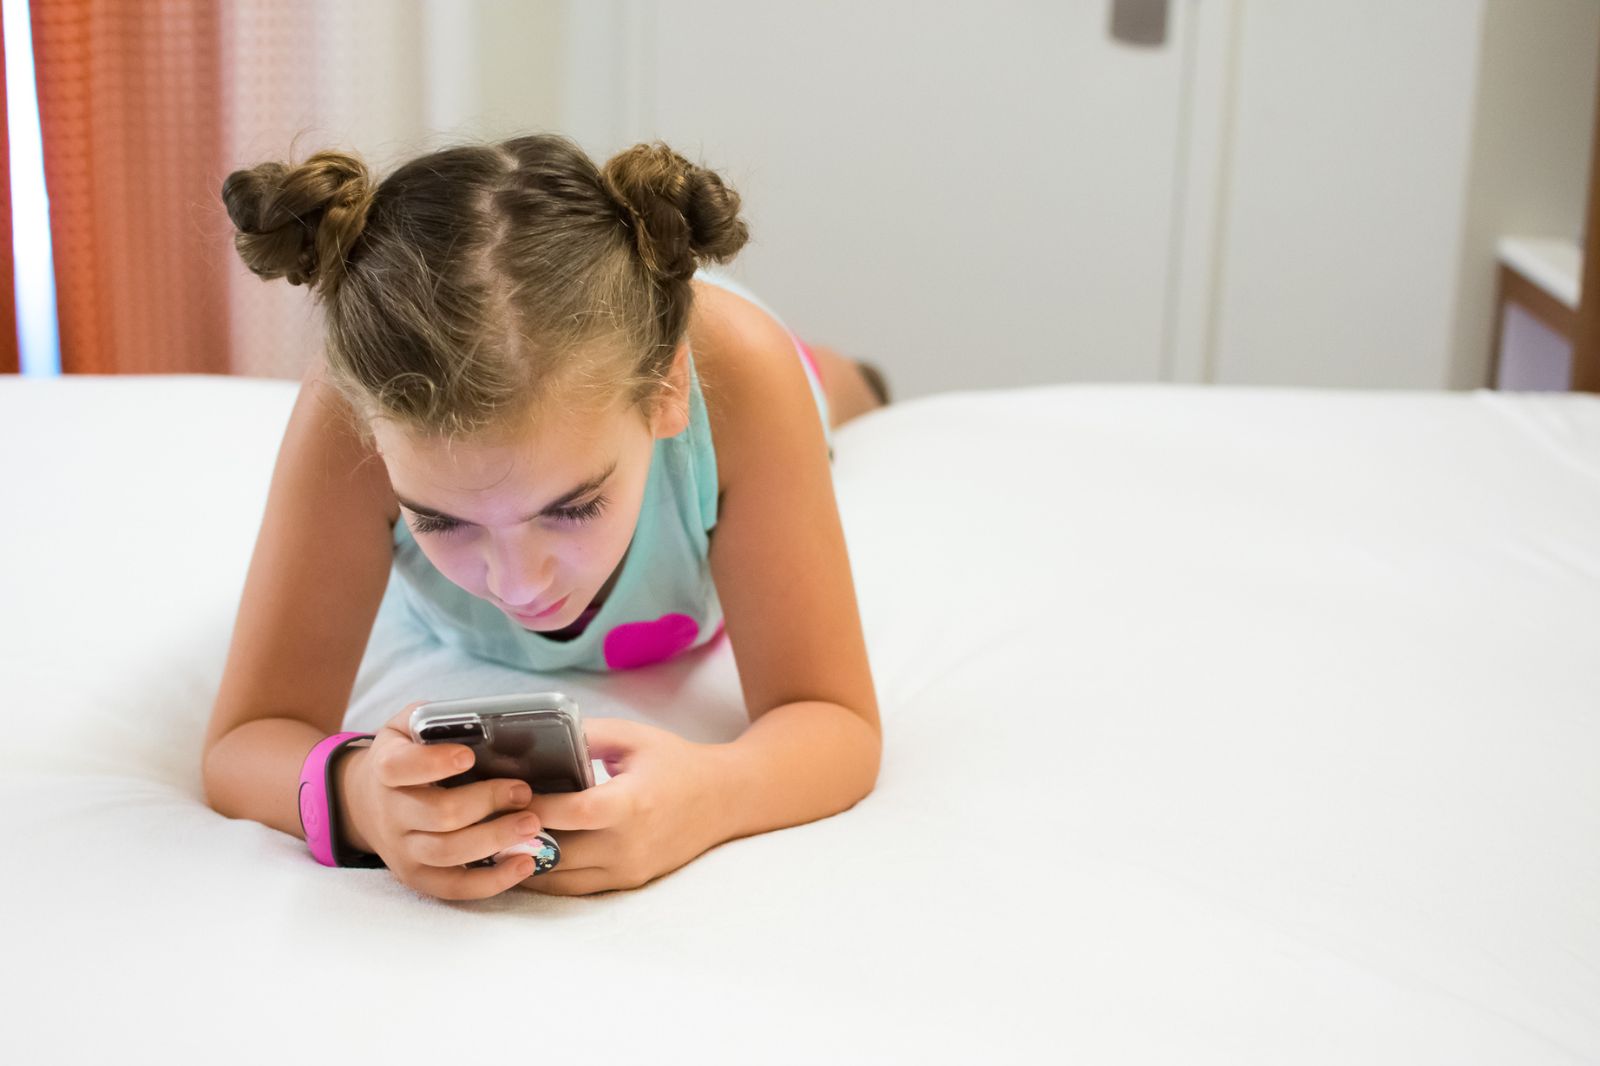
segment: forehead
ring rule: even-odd
[[[616,456],[644,427],[634,406],[621,399],[605,404],[594,403],[572,406],[549,404],[522,419],[516,427],[495,434],[449,440],[412,433],[387,420],[375,420],[371,425],[374,442],[399,490],[403,483],[419,491],[486,492],[505,485],[555,487],[555,483],[593,476],[595,462]]]

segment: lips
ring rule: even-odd
[[[552,615],[560,610],[567,603],[568,596],[563,596],[560,600],[541,610],[533,612],[526,612],[511,610],[511,614],[518,619],[528,621],[535,621]]]

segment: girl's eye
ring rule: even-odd
[[[422,534],[447,533],[459,527],[459,523],[454,521],[416,514],[412,515],[412,528],[415,533]]]
[[[605,496],[601,495],[582,505],[551,512],[553,516],[568,521],[580,523],[589,521],[598,516],[602,511],[607,501]]]
[[[551,516],[566,521],[581,523],[589,521],[596,517],[603,511],[607,499],[603,494],[580,506],[562,509],[550,512]],[[439,534],[448,533],[460,528],[461,523],[451,520],[416,514],[412,514],[412,530],[418,534]]]

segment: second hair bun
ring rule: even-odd
[[[740,196],[715,173],[691,163],[661,142],[635,145],[610,159],[602,170],[602,180],[619,207],[625,223],[632,231],[638,252],[651,272],[675,280],[689,280],[702,260],[719,262],[731,259],[750,238],[745,223],[739,218]]]

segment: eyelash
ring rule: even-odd
[[[551,517],[580,524],[590,521],[599,515],[607,502],[607,498],[603,494],[584,504],[576,507],[566,508],[551,512]],[[462,523],[414,514],[412,518],[412,529],[416,534],[450,533],[460,528]]]

